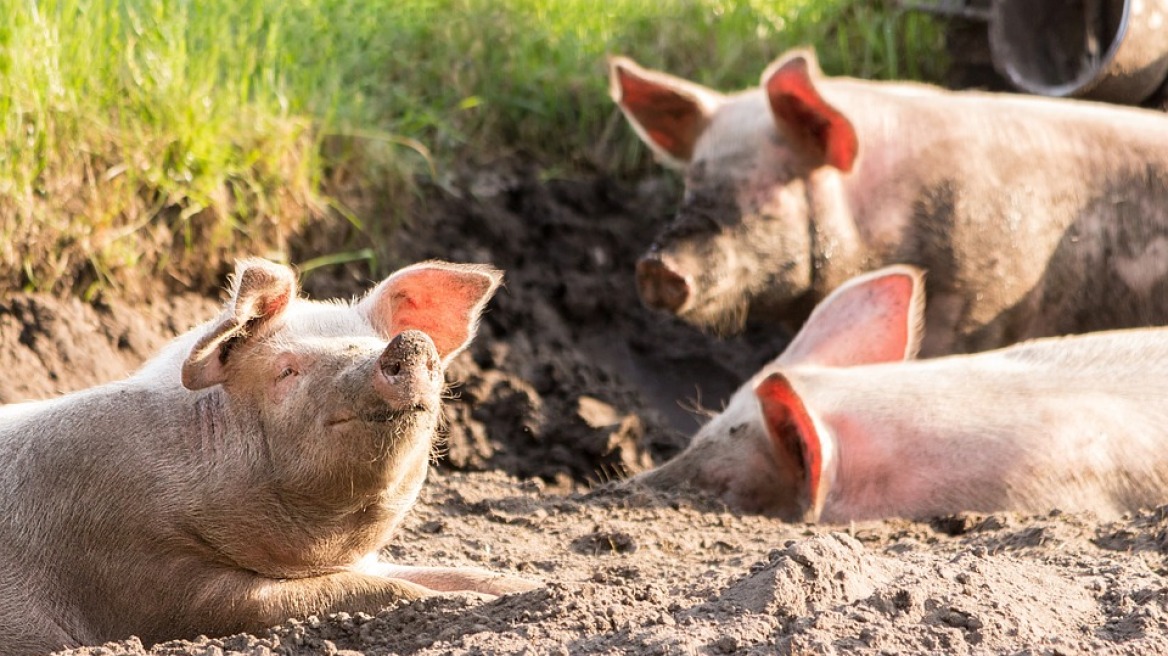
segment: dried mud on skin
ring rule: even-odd
[[[455,398],[448,400],[447,452],[387,553],[406,564],[475,565],[541,580],[545,588],[484,603],[453,595],[400,604],[375,613],[298,619],[261,634],[179,640],[146,648],[134,639],[60,653],[83,655],[445,654],[449,653],[620,654],[925,653],[1168,654],[1168,507],[1105,523],[1085,515],[965,515],[920,522],[893,520],[844,526],[789,525],[767,518],[738,515],[699,495],[660,496],[590,487],[592,483],[644,468],[678,450],[698,422],[676,402],[689,397],[715,409],[740,381],[782,347],[778,330],[721,342],[640,308],[632,283],[632,264],[669,213],[677,190],[659,178],[636,184],[600,179],[544,182],[534,168],[509,163],[445,183],[428,194],[426,214],[400,230],[388,268],[426,258],[491,262],[507,271],[506,286],[490,304],[475,344],[451,366]],[[11,294],[0,300],[0,402],[48,396],[126,375],[170,336],[213,314],[216,301],[204,298],[161,299],[147,306],[99,305]],[[313,297],[350,296],[366,288],[350,271],[308,275],[304,287]]]

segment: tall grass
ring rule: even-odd
[[[168,281],[180,286],[213,286],[226,260],[242,252],[287,258],[289,243],[308,225],[374,229],[388,205],[409,205],[409,181],[467,157],[519,150],[557,167],[600,166],[625,171],[645,163],[644,152],[620,123],[607,96],[604,56],[614,52],[725,89],[751,85],[769,60],[791,45],[816,44],[825,71],[871,77],[934,78],[938,73],[939,31],[922,16],[903,14],[887,0],[674,0],[368,0],[0,0],[0,239],[0,287],[93,292],[115,285],[133,293],[134,281]],[[322,253],[361,245],[322,242]]]
[[[91,292],[106,284],[152,278],[151,273],[166,272],[188,285],[204,282],[199,276],[237,249],[268,249],[313,211],[320,164],[315,161],[311,118],[290,112],[278,61],[278,26],[262,3],[71,0],[48,2],[4,0],[5,26],[0,28],[0,269],[4,285],[56,290],[73,286]]]

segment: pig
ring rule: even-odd
[[[129,378],[54,399],[0,406],[0,630],[7,654],[36,654],[136,635],[145,641],[260,630],[290,618],[337,611],[372,613],[399,600],[412,600],[446,591],[463,591],[482,599],[536,587],[525,579],[472,568],[399,566],[377,556],[416,500],[427,473],[439,419],[445,367],[473,338],[481,312],[502,278],[493,267],[429,261],[398,270],[356,302],[319,302],[299,298],[295,273],[285,266],[251,258],[238,263],[223,313],[173,341]]]
[[[622,56],[610,59],[611,95],[640,137],[665,164],[683,171],[685,190],[675,217],[636,265],[636,284],[643,303],[717,334],[734,334],[746,324],[797,326],[828,292],[857,274],[900,262],[927,269],[928,327],[920,348],[923,357],[985,350],[1036,337],[1163,324],[1168,320],[1168,116],[1158,112],[1079,101],[976,92],[951,92],[925,85],[824,77],[811,50],[794,50],[779,58],[764,71],[759,88],[728,95],[643,67]]]
[[[923,335],[924,287],[920,270],[906,265],[895,265],[858,276],[834,290],[814,311],[785,351],[732,395],[726,408],[702,427],[684,451],[660,467],[628,479],[624,485],[669,489],[691,484],[712,491],[731,506],[792,521],[836,523],[891,517],[923,518],[967,511],[1089,511],[1107,519],[1131,510],[1168,502],[1168,333],[1168,328],[1130,329],[1034,340],[983,353],[913,360]]]

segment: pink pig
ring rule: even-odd
[[[487,266],[427,262],[399,270],[358,302],[317,302],[298,298],[295,274],[288,268],[258,259],[239,263],[227,305],[219,316],[177,339],[130,378],[55,399],[0,407],[0,628],[7,654],[24,655],[138,635],[145,641],[259,630],[290,618],[337,611],[375,612],[392,603],[453,590],[491,596],[535,587],[522,579],[472,568],[399,566],[380,560],[379,553],[416,500],[426,475],[439,419],[445,367],[473,338],[481,311],[499,283],[502,274]]]
[[[615,57],[610,64],[612,96],[637,133],[661,160],[684,173],[685,190],[676,215],[637,264],[637,285],[644,303],[714,332],[733,333],[746,323],[798,325],[827,293],[855,275],[891,264],[910,264],[927,270],[928,325],[920,351],[927,356],[986,350],[1030,338],[1168,323],[1168,117],[1164,113],[1079,101],[972,92],[952,92],[920,84],[868,81],[822,75],[811,51],[791,51],[765,69],[759,87],[728,95]]]
[[[917,269],[901,265],[878,270],[847,281],[820,303],[787,349],[735,393],[725,410],[701,429],[684,452],[655,470],[633,477],[631,483],[667,489],[691,483],[717,492],[729,505],[794,521],[842,522],[895,516],[918,518],[964,511],[1092,511],[1105,518],[1168,500],[1168,329],[1135,329],[1031,341],[993,352],[913,361],[923,330],[923,276]]]

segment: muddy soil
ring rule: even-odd
[[[297,618],[260,635],[216,636],[144,646],[134,639],[61,653],[99,655],[562,653],[658,654],[891,653],[1168,654],[1168,508],[1152,509],[1108,523],[1077,514],[958,516],[920,522],[893,520],[842,526],[795,525],[734,513],[701,496],[664,496],[616,491],[598,483],[646,468],[680,449],[707,409],[716,409],[741,380],[780,349],[785,337],[778,329],[760,329],[734,340],[717,340],[640,307],[631,283],[633,261],[671,210],[677,184],[665,176],[635,183],[598,177],[556,180],[533,166],[507,161],[441,182],[426,191],[425,212],[400,230],[387,255],[393,265],[431,257],[493,263],[507,271],[506,287],[492,302],[474,346],[450,368],[455,397],[448,403],[447,450],[416,508],[386,552],[400,563],[482,566],[541,580],[545,588],[484,603],[450,595],[362,614]],[[213,314],[215,299],[180,296],[132,306],[110,300],[97,305],[10,294],[0,302],[0,402],[53,395],[125,375],[172,335]],[[304,288],[315,297],[354,295],[365,287],[353,271],[334,269],[308,275]]]

